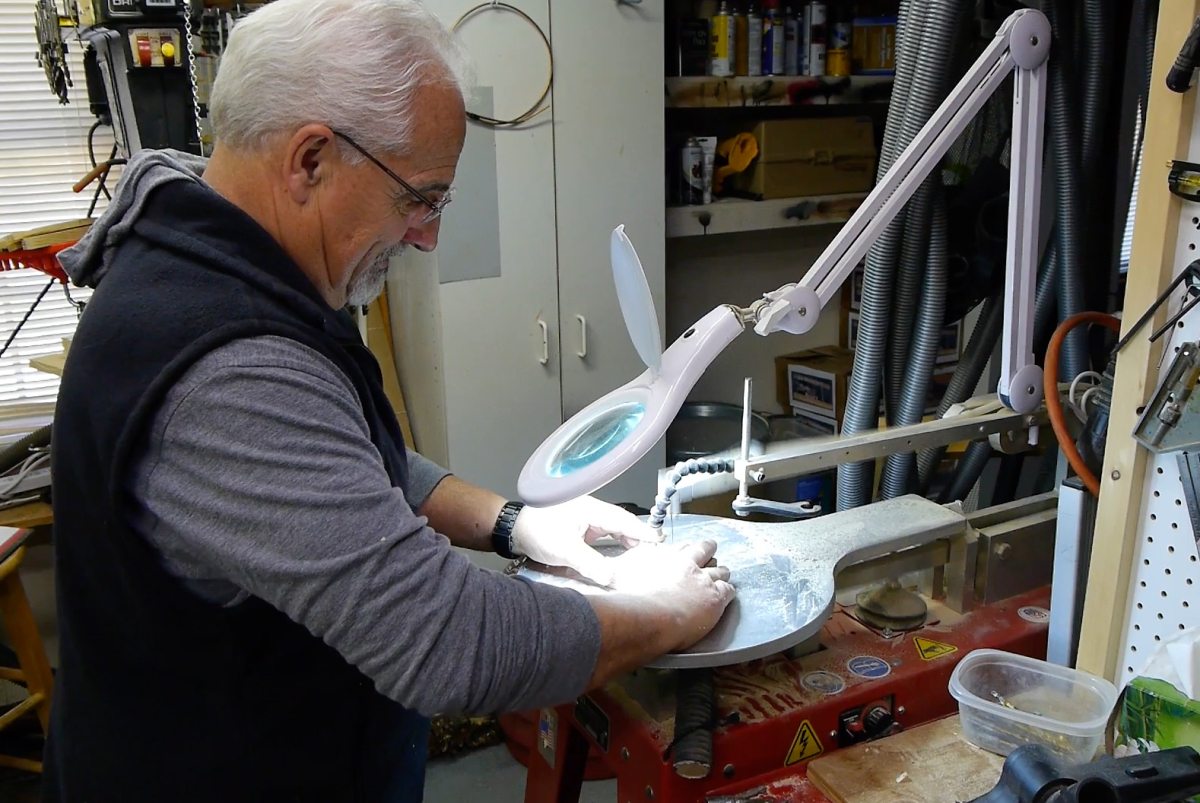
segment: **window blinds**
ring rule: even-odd
[[[60,106],[36,60],[37,46],[33,0],[0,0],[0,235],[86,217],[94,186],[77,195],[71,186],[92,167],[87,151],[87,134],[95,119],[88,107],[80,43],[68,43],[71,78],[70,104]],[[28,322],[0,360],[0,407],[11,410],[21,403],[53,401],[58,385],[58,377],[28,367],[29,358],[61,351],[63,338],[73,333],[78,316],[58,284],[49,290]],[[6,340],[49,280],[44,274],[30,270],[0,272],[0,345]],[[113,142],[109,128],[96,131],[95,148],[97,159],[107,159]],[[88,291],[74,290],[75,300],[86,300]],[[96,214],[104,208],[104,196],[99,199]]]

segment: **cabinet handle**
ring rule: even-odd
[[[538,362],[542,365],[548,364],[549,358],[548,329],[547,323],[543,320],[539,319],[537,322],[541,330],[542,348],[542,354]]]
[[[574,317],[579,321],[581,329],[580,330],[581,345],[580,349],[577,353],[577,356],[582,359],[587,357],[587,328],[586,319],[582,314],[578,314]]]

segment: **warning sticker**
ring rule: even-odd
[[[805,719],[798,730],[786,757],[785,766],[789,766],[818,757],[824,752],[822,745],[809,721]]]
[[[920,637],[914,637],[914,643],[921,658],[926,661],[930,661],[956,652],[958,648],[949,644],[934,641]]]
[[[1019,609],[1018,614],[1021,619],[1034,623],[1043,623],[1049,621],[1050,613],[1047,609],[1035,606],[1027,606]]]
[[[885,661],[877,657],[864,655],[851,658],[847,663],[848,670],[853,674],[860,677],[871,679],[886,677],[891,671],[891,666]]]
[[[825,671],[815,671],[805,674],[801,680],[803,687],[811,691],[826,695],[837,695],[847,687],[845,681],[838,675]]]

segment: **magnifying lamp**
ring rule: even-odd
[[[633,343],[646,368],[641,375],[590,404],[553,432],[529,458],[518,479],[518,494],[530,506],[548,506],[596,491],[623,473],[650,450],[672,422],[695,383],[717,356],[750,324],[759,336],[778,331],[801,334],[813,328],[821,311],[892,220],[1010,73],[1015,71],[1001,375],[997,392],[1003,404],[1021,414],[1035,410],[1042,399],[1042,371],[1034,362],[1032,349],[1034,288],[1036,276],[1047,65],[1052,30],[1045,16],[1034,9],[1021,9],[1010,15],[983,53],[798,283],[785,285],[744,308],[725,304],[712,309],[663,352],[651,294],[641,264],[623,226],[618,226],[611,238],[611,262],[620,307]]]

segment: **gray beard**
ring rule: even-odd
[[[366,306],[373,302],[385,289],[387,275],[391,258],[403,254],[408,244],[400,243],[381,254],[357,276],[352,279],[347,289],[347,304],[351,306]]]

